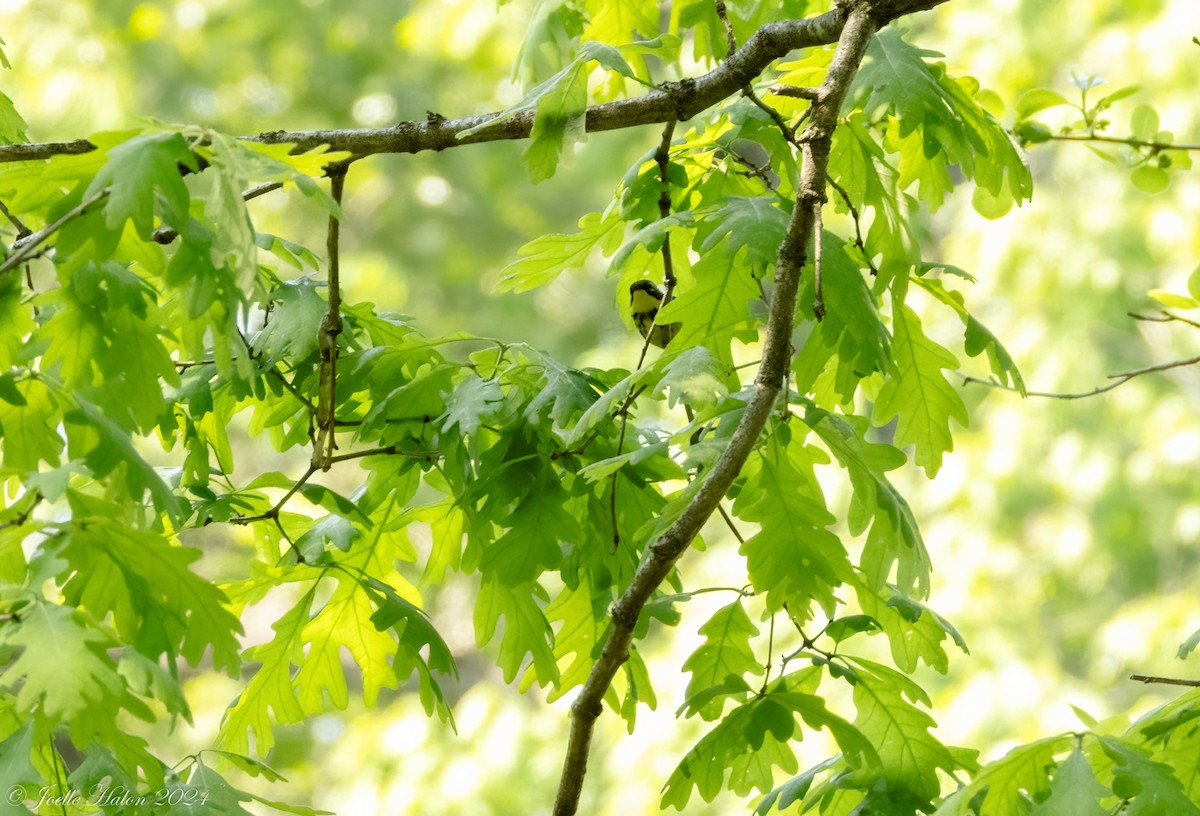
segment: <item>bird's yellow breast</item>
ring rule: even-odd
[[[646,291],[638,289],[633,291],[631,295],[631,311],[634,315],[656,312],[660,306],[661,302]]]

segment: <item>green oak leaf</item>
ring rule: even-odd
[[[742,196],[728,196],[716,205],[697,211],[697,249],[703,256],[719,247],[727,235],[729,240],[720,250],[732,254],[745,247],[744,261],[753,269],[760,270],[774,264],[778,249],[786,232],[790,216],[777,197],[767,196],[748,197]]]
[[[481,586],[479,598],[475,607],[474,619],[477,645],[481,647],[487,644],[495,634],[498,623],[502,617],[505,622],[497,664],[502,669],[506,683],[512,681],[517,675],[527,655],[532,657],[532,667],[536,674],[538,683],[543,686],[559,682],[560,677],[553,651],[553,636],[551,628],[535,598],[545,599],[545,591],[535,582],[513,586],[508,586],[495,579],[485,579]]]
[[[958,768],[958,764],[947,748],[928,731],[936,724],[932,718],[908,701],[931,703],[924,691],[906,676],[885,666],[860,658],[848,658],[855,668],[857,679],[854,685],[853,697],[857,713],[855,724],[879,753],[883,778],[891,785],[908,792],[918,799],[928,801],[937,796],[940,790],[937,768],[949,773]]]
[[[101,619],[111,613],[114,625],[121,637],[150,658],[183,656],[192,666],[198,666],[210,647],[213,667],[235,674],[242,664],[236,635],[243,631],[240,622],[225,606],[227,600],[219,588],[192,572],[191,565],[202,555],[198,549],[171,545],[160,533],[132,529],[116,520],[90,516],[87,524],[70,529],[59,552],[71,568],[63,586],[64,597],[73,605],[84,606]],[[76,511],[86,509],[76,503]]]
[[[260,667],[222,717],[219,744],[223,749],[242,754],[249,753],[249,732],[254,733],[256,753],[265,756],[274,745],[273,723],[283,725],[301,722],[307,714],[298,699],[292,680],[293,666],[304,663],[303,635],[314,598],[315,585],[286,613],[271,626],[276,636],[268,643],[249,647],[242,656],[245,661],[262,663]]]
[[[1099,801],[1111,796],[1111,792],[1098,783],[1088,762],[1078,746],[1070,756],[1057,765],[1050,786],[1050,796],[1034,806],[1029,812],[1030,816],[1107,816],[1111,812],[1100,805]]]
[[[1170,765],[1154,760],[1139,747],[1135,747],[1116,737],[1097,735],[1101,748],[1106,756],[1114,763],[1110,785],[1114,794],[1123,799],[1131,800],[1126,812],[1131,816],[1158,816],[1168,814],[1172,816],[1192,816],[1200,813],[1200,806],[1185,793],[1181,782]]]
[[[323,283],[302,279],[284,283],[273,291],[270,296],[273,308],[269,321],[253,339],[252,344],[256,352],[261,354],[266,365],[272,365],[286,357],[295,363],[305,360],[316,351],[321,321],[328,311],[330,305],[316,291]]]
[[[186,223],[189,195],[182,178],[181,167],[196,172],[199,163],[182,134],[169,132],[138,135],[109,149],[106,163],[97,173],[84,194],[85,199],[99,194],[107,188],[110,192],[104,207],[106,224],[110,230],[117,230],[128,220],[132,221],[139,236],[150,241],[156,212],[169,225],[178,228]]]
[[[685,694],[688,715],[699,713],[704,720],[710,721],[720,717],[726,698],[707,697],[701,705],[692,706],[695,695],[723,683],[728,675],[742,679],[746,674],[761,675],[766,669],[750,648],[750,639],[758,634],[758,629],[750,619],[740,599],[717,611],[699,630],[706,640],[683,664],[683,671],[692,673]]]
[[[876,423],[882,425],[898,417],[896,436],[898,444],[914,444],[916,449],[915,461],[932,478],[941,466],[943,453],[954,449],[949,424],[951,418],[965,428],[968,422],[968,414],[960,396],[940,370],[957,368],[958,363],[953,354],[922,333],[920,320],[914,311],[896,298],[893,303],[894,325],[893,347],[899,374],[888,379],[878,396]]]
[[[524,292],[550,284],[564,271],[582,268],[595,247],[600,247],[604,255],[611,255],[616,249],[622,237],[624,224],[615,210],[604,214],[589,213],[578,220],[579,231],[572,234],[551,234],[535,238],[518,249],[520,258],[504,268],[496,285],[496,291]]]
[[[814,600],[829,613],[836,606],[833,590],[852,575],[846,549],[836,535],[826,528],[836,520],[827,509],[813,470],[814,464],[825,459],[822,453],[797,439],[791,441],[788,426],[780,426],[753,455],[743,470],[747,481],[734,503],[733,511],[737,517],[760,525],[760,531],[746,540],[738,550],[746,557],[751,581],[756,591],[766,593],[766,607],[773,612],[789,602],[789,613],[798,621],[811,616],[811,604]]]
[[[77,718],[83,720],[115,716],[125,691],[125,684],[116,670],[116,665],[105,651],[113,644],[110,636],[87,624],[78,610],[47,602],[39,602],[23,607],[19,621],[8,621],[0,629],[0,648],[16,649],[16,657],[10,657],[0,676],[0,688],[16,692],[16,707],[27,714],[36,707],[42,716],[53,722],[66,722],[75,727]],[[48,645],[53,647],[52,658],[45,652]]]
[[[1028,813],[1028,798],[1044,798],[1050,791],[1048,771],[1055,763],[1055,756],[1074,746],[1075,738],[1071,735],[1059,735],[1020,746],[1008,752],[1004,757],[989,763],[973,776],[971,783],[947,797],[933,816],[1023,816]],[[977,810],[971,806],[979,796]]]

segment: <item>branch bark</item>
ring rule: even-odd
[[[555,816],[572,816],[577,810],[595,723],[602,711],[602,699],[620,666],[626,661],[635,626],[646,603],[714,511],[753,450],[771,412],[788,369],[790,345],[801,271],[807,260],[807,244],[813,234],[816,208],[823,199],[831,141],[840,108],[874,31],[898,15],[887,11],[918,4],[852,1],[840,4],[837,14],[838,46],[817,100],[813,103],[810,123],[802,137],[803,166],[799,194],[778,257],[762,364],[754,385],[753,394],[725,450],[712,467],[701,489],[679,518],[651,547],[626,590],[611,610],[612,621],[603,650],[571,708],[571,727],[565,760],[553,812]],[[743,62],[763,33],[762,29],[724,64],[739,81],[729,90],[734,93],[747,83],[735,63]],[[946,0],[932,0],[919,6],[926,9]],[[816,19],[827,25],[828,14]]]
[[[319,387],[316,416],[317,432],[313,447],[311,466],[328,472],[333,460],[336,447],[336,381],[339,352],[339,337],[343,327],[341,311],[340,272],[340,212],[330,213],[327,233],[328,273],[328,309],[321,322],[318,334],[318,347],[320,354]],[[341,206],[347,169],[330,170],[331,194],[334,201]]]
[[[682,122],[737,92],[761,74],[771,63],[795,49],[825,45],[836,41],[843,27],[844,15],[836,10],[811,18],[764,24],[743,46],[730,54],[722,64],[708,74],[671,83],[641,97],[591,106],[586,110],[586,131],[592,133],[666,122],[672,118]],[[431,112],[424,121],[411,121],[380,129],[345,129],[267,132],[241,138],[265,144],[293,144],[297,153],[327,145],[333,151],[349,151],[355,159],[382,153],[413,153],[451,148],[467,144],[525,139],[529,137],[535,112],[529,110],[460,140],[458,134],[500,116],[498,112],[451,120]],[[84,138],[70,142],[0,146],[0,163],[46,159],[56,155],[87,153],[97,148]],[[948,0],[873,0],[867,12],[877,28],[898,17],[940,5]]]

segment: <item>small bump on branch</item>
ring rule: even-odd
[[[798,98],[813,101],[819,101],[820,97],[820,88],[794,86],[783,84],[775,84],[768,88],[769,92],[777,96],[792,98]]]

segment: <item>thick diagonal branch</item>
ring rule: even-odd
[[[608,686],[628,656],[633,633],[641,611],[716,508],[754,448],[780,392],[789,363],[789,352],[801,272],[806,262],[806,247],[814,228],[814,203],[823,199],[832,134],[837,122],[838,112],[880,18],[868,1],[849,4],[834,56],[802,141],[804,158],[799,195],[777,260],[763,359],[752,396],[724,452],[713,465],[695,498],[671,527],[651,547],[627,589],[612,608],[612,621],[603,650],[572,707],[570,736],[554,810],[555,816],[570,816],[576,812],[587,764],[591,738]]]

